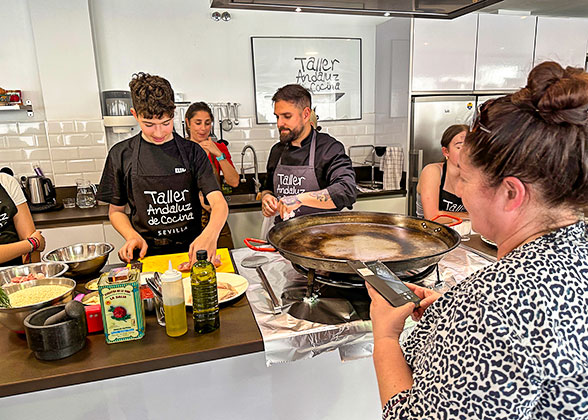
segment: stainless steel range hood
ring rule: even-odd
[[[366,0],[362,1],[352,0],[211,0],[211,7],[215,8],[282,11],[362,15],[371,16],[390,16],[451,19],[472,12],[502,1],[503,0]]]

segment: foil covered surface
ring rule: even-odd
[[[231,251],[237,271],[249,281],[249,287],[246,294],[263,338],[267,365],[288,362],[315,357],[325,352],[338,350],[342,361],[352,360],[371,356],[373,349],[373,340],[371,321],[358,320],[334,325],[323,324],[295,318],[287,313],[289,304],[282,307],[282,312],[278,314],[273,313],[271,300],[261,284],[261,280],[255,268],[246,268],[241,265],[242,260],[250,256],[263,254],[270,260],[261,266],[276,295],[282,304],[281,297],[285,287],[294,285],[302,287],[306,286],[307,278],[296,271],[290,262],[277,253],[254,251],[248,248],[239,248]],[[459,247],[446,255],[439,263],[439,279],[436,270],[420,283],[441,292],[460,282],[472,273],[492,262],[487,259]],[[416,323],[409,318],[406,323],[402,339],[412,330]],[[346,314],[337,314],[344,319]],[[308,304],[313,305],[312,297]]]

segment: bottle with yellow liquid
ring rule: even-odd
[[[213,264],[207,261],[207,250],[199,250],[197,253],[197,261],[193,266],[191,270],[191,283],[193,303],[193,308],[194,328],[196,333],[201,334],[211,332],[219,328],[220,324],[216,272]]]
[[[187,318],[182,280],[182,276],[180,272],[173,269],[170,261],[168,270],[162,274],[161,278],[162,288],[162,295],[164,308],[166,332],[170,337],[177,337],[187,333]]]

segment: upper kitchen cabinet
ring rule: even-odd
[[[535,53],[535,65],[545,61],[555,61],[564,66],[584,67],[586,58],[588,39],[588,19],[555,18],[539,17],[537,24],[537,29]]]
[[[476,43],[477,19],[477,14],[470,14],[451,20],[414,19],[412,92],[445,91],[473,91]]]
[[[526,84],[527,75],[533,66],[533,58],[535,35],[536,18],[529,16],[519,16],[480,14],[478,28],[478,43],[476,57],[475,91],[485,91],[511,89],[518,89]]]

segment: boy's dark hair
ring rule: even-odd
[[[165,115],[173,118],[175,109],[174,98],[174,93],[170,83],[162,77],[140,72],[134,74],[129,84],[131,91],[133,106],[137,114],[145,118],[156,118],[160,119]]]
[[[279,88],[273,96],[272,99],[273,103],[280,101],[286,101],[294,104],[302,110],[306,107],[311,107],[311,95],[309,91],[305,88],[298,84],[290,84]]]

